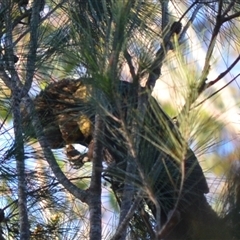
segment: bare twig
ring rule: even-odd
[[[200,79],[200,80],[197,87],[197,92],[198,94],[192,99],[190,99],[190,104],[192,104],[196,99],[205,87],[206,82],[206,78],[209,72],[210,68],[210,61],[212,57],[213,51],[215,47],[217,39],[217,37],[219,33],[223,23],[224,23],[223,18],[221,14],[222,10],[222,1],[219,1],[218,10],[218,14],[216,17],[216,22],[213,31],[210,41],[207,51],[205,59],[205,62]]]
[[[169,15],[168,10],[168,2],[170,1],[161,1],[163,11],[167,11],[162,13],[163,17],[162,22],[162,30],[164,35],[163,38],[163,43],[162,43],[160,48],[156,54],[155,59],[149,68],[149,76],[146,84],[147,88],[148,88],[152,91],[155,85],[157,80],[161,74],[161,69],[163,61],[164,60],[169,49],[171,49],[171,42],[170,40],[174,33],[175,33],[175,29],[173,28],[167,29],[167,26],[169,22],[168,15]],[[190,21],[193,21],[196,17],[197,13],[200,9],[202,6],[202,4],[198,4],[200,5],[195,9],[189,22],[185,27],[184,31],[180,36],[179,40],[181,40],[184,35],[189,27],[190,25]],[[186,11],[176,24],[177,23],[180,26],[181,19],[188,13],[186,12],[190,11],[198,2],[199,1],[195,1]]]
[[[234,7],[235,3],[235,0],[232,0],[229,4],[225,10],[222,14],[222,16],[223,16],[227,15],[229,11],[232,11],[230,10]]]
[[[36,56],[38,45],[39,37],[38,37],[40,18],[40,13],[41,1],[34,1],[31,14],[30,25],[29,23],[30,31],[29,30],[30,34],[29,48],[27,57],[26,76],[26,80],[24,86],[24,92],[28,92],[32,84],[34,74],[35,70],[36,62]]]
[[[187,31],[194,21],[195,20],[200,9],[202,8],[203,4],[199,4],[194,10],[191,17],[188,21],[186,25],[184,26],[182,31],[180,35],[178,40],[181,45],[182,40],[185,36]]]
[[[225,88],[238,78],[240,75],[239,73],[236,77],[235,77],[230,81],[222,87],[216,91],[206,98],[196,105],[193,107],[195,108],[201,105],[206,101],[214,96]],[[212,82],[216,82],[214,81],[216,80],[212,81]]]
[[[178,115],[182,115],[185,112],[189,111],[191,107],[191,106],[205,89],[210,86],[206,83],[206,82],[210,69],[210,62],[212,58],[213,51],[215,47],[218,35],[220,32],[221,27],[224,22],[224,17],[221,15],[222,11],[222,1],[219,1],[218,6],[218,14],[216,17],[216,21],[207,51],[205,59],[204,67],[203,68],[200,79],[197,85],[196,89],[192,89],[192,90],[189,94],[188,100],[183,107],[180,114]],[[230,67],[230,69],[239,61],[238,57]],[[222,73],[225,74],[228,72],[224,73],[226,72]],[[230,70],[225,70],[228,71]]]
[[[238,63],[240,59],[240,54],[235,60],[225,71],[218,75],[218,77],[214,80],[211,81],[207,83],[205,89],[206,89],[213,85],[220,80],[228,73],[231,71],[234,66]]]
[[[198,89],[198,93],[195,100],[197,99],[197,98],[203,91],[212,86],[219,81],[227,74],[231,71],[234,66],[240,61],[240,54],[234,61],[225,71],[218,75],[218,77],[216,79],[204,84],[204,87],[200,89]],[[195,106],[194,107],[194,108],[197,107],[212,97],[226,87],[238,77],[240,75],[238,75],[229,82],[217,91],[212,94],[208,97],[199,103]],[[189,110],[192,109],[189,104]],[[185,108],[183,108],[181,112],[183,113],[183,109],[187,109]],[[191,102],[194,103],[194,102],[195,101]],[[205,81],[207,80],[206,78]],[[186,105],[185,106],[186,108]]]
[[[238,12],[236,13],[231,15],[227,17],[224,17],[223,20],[224,22],[229,21],[235,18],[238,18],[240,16],[240,12]]]
[[[47,19],[55,12],[66,2],[67,2],[67,0],[63,0],[59,3],[52,9],[42,18],[41,19],[39,23],[41,23],[45,21]],[[29,28],[27,29],[15,40],[13,44],[14,44],[14,47],[21,41],[23,37],[25,37],[28,32],[29,34],[30,29]]]

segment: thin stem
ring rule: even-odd
[[[28,92],[31,87],[33,79],[35,69],[36,61],[36,55],[38,46],[38,42],[39,38],[38,32],[40,20],[40,5],[42,4],[41,1],[34,1],[32,9],[31,17],[30,22],[30,36],[29,49],[27,57],[26,75],[26,79],[24,87],[24,91]]]
[[[236,77],[235,77],[229,82],[219,89],[206,98],[196,105],[193,107],[195,108],[201,105],[206,101],[214,96],[225,88],[238,78],[240,75],[239,73]]]

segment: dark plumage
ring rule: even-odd
[[[90,93],[89,89],[81,80],[63,79],[63,80],[49,84],[34,100],[35,109],[37,114],[40,118],[44,131],[45,136],[49,144],[52,149],[64,147],[75,143],[79,143],[87,147],[92,140],[93,126],[95,112],[91,108],[89,101]],[[163,148],[184,148],[185,143],[176,127],[154,99],[150,98],[150,106],[145,117],[145,121],[144,128],[142,133],[150,139],[152,139],[152,133],[155,133],[157,144],[162,145]],[[151,168],[157,164],[162,176],[156,180],[163,186],[161,182],[166,171],[167,166],[172,176],[175,176],[177,186],[181,177],[181,166],[172,157],[156,148],[157,147],[143,137],[140,143],[141,145],[139,155],[139,160],[146,172],[156,170]],[[185,176],[183,193],[188,199],[191,191],[203,194],[208,192],[208,187],[204,175],[195,155],[190,148],[186,151],[184,162]],[[118,126],[110,118],[106,132],[106,145],[116,163],[123,161],[122,157],[118,158],[125,153],[127,154],[127,150],[123,143],[118,142],[122,139],[117,130]],[[123,116],[126,116],[128,106],[135,107],[135,104],[128,104],[133,101],[132,84],[125,82],[120,82],[118,90],[123,99],[122,103]],[[24,115],[23,120],[26,134],[34,138],[34,133],[29,126],[29,119]],[[68,147],[67,155],[71,158],[76,156],[74,149]],[[162,165],[163,158],[165,158],[166,165]],[[160,162],[158,157],[162,156]],[[114,110],[113,114],[118,115]]]
[[[173,24],[171,26],[170,30],[174,33],[179,34],[181,32],[182,28],[182,23],[180,22],[173,22]]]
[[[174,229],[169,239],[177,239],[178,234],[180,236],[184,235],[187,240],[190,233],[192,234],[193,217],[195,212],[199,216],[202,207],[209,210],[209,207],[204,194],[209,192],[208,184],[201,168],[195,155],[182,137],[177,127],[162,109],[154,98],[150,97],[142,134],[144,136],[141,140],[138,155],[138,160],[146,178],[147,185],[151,190],[160,208],[160,215],[162,227],[171,217],[171,212],[179,216],[179,223],[175,222],[173,226],[171,225],[176,220],[173,218],[170,225]],[[146,201],[154,216],[158,216],[156,205],[147,199]],[[166,237],[164,235],[158,238],[161,239]]]
[[[86,112],[86,106],[88,95],[87,87],[80,80],[66,79],[49,84],[34,100],[35,109],[37,114],[40,118],[44,131],[45,136],[49,144],[52,149],[61,148],[68,144],[79,143],[86,146],[89,144],[92,139],[92,124],[93,114],[90,112]],[[29,129],[29,120],[23,115],[24,121],[25,131],[30,137],[34,137],[35,135],[32,128]]]
[[[154,98],[150,96],[147,110],[143,120],[145,121],[140,123],[138,131],[139,135],[139,144],[137,156],[138,166],[144,174],[145,180],[144,184],[147,184],[158,204],[161,211],[160,216],[162,226],[167,222],[172,212],[176,219],[172,218],[171,222],[174,222],[174,227],[170,224],[174,229],[166,239],[175,239],[180,234],[185,239],[194,234],[194,229],[199,220],[203,221],[203,213],[201,209],[208,212],[211,219],[216,217],[211,211],[204,194],[209,191],[205,177],[196,157],[185,141],[182,137],[177,127],[162,109]],[[91,109],[91,105],[89,99],[92,91],[80,80],[64,79],[60,81],[52,83],[35,98],[34,102],[36,113],[40,118],[44,130],[45,136],[51,148],[57,148],[66,147],[66,153],[69,159],[76,168],[80,168],[84,164],[85,160],[91,158],[94,145],[92,141],[95,110]],[[123,174],[126,167],[126,160],[129,156],[129,145],[125,144],[126,139],[120,130],[121,124],[110,117],[106,117],[105,121],[104,150],[104,157],[109,167],[107,171],[111,182],[112,186],[116,186],[114,191],[119,195],[119,199],[121,199],[122,187],[122,182],[116,176]],[[133,84],[126,82],[120,82],[114,98],[119,100],[120,106],[116,107],[113,100],[113,106],[109,108],[116,118],[124,118],[123,120],[130,124],[137,105],[137,100],[134,94]],[[70,144],[79,143],[89,147],[89,153],[82,155]],[[34,138],[34,133],[27,130],[31,129],[26,113],[22,111],[26,134]],[[146,203],[156,219],[157,217],[156,205],[151,202],[148,197],[143,197]],[[131,133],[131,124],[127,130]]]

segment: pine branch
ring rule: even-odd
[[[26,240],[30,239],[29,221],[28,217],[27,200],[27,196],[26,181],[24,148],[23,135],[23,131],[21,121],[20,103],[21,101],[21,91],[19,91],[19,86],[20,80],[17,72],[14,65],[13,39],[12,32],[13,29],[11,15],[11,11],[5,11],[4,17],[6,28],[5,48],[5,54],[8,60],[7,65],[7,71],[9,72],[11,81],[10,86],[12,93],[12,105],[13,121],[15,140],[15,151],[16,165],[18,180],[18,200],[19,220],[20,236],[20,240]],[[5,1],[6,6],[11,10],[11,3],[6,3]],[[9,80],[7,77],[5,80]]]
[[[103,151],[103,147],[101,141],[101,136],[103,133],[103,129],[104,125],[103,120],[99,114],[98,113],[95,117],[95,128],[93,141],[94,141],[93,153],[92,164],[92,174],[91,179],[90,186],[88,190],[88,195],[86,199],[86,203],[87,203],[89,207],[90,217],[89,222],[90,220],[90,228],[89,239],[92,240],[101,240],[102,232],[102,226],[101,217],[102,219],[101,210],[101,193],[102,189],[101,182],[101,176],[103,165],[102,167]]]
[[[116,240],[125,239],[126,237],[126,230],[128,226],[130,221],[139,205],[141,200],[142,200],[141,194],[143,194],[142,191],[140,191],[136,198],[131,204],[131,205],[128,210],[128,211],[124,217],[120,222],[119,220],[120,225],[118,225],[118,227],[114,235],[111,239],[112,240]]]
[[[29,47],[27,58],[26,75],[26,80],[24,86],[24,92],[28,92],[32,85],[36,64],[36,55],[38,46],[39,36],[40,13],[41,4],[42,4],[40,0],[39,1],[35,1],[33,4],[30,21],[29,26],[30,30],[29,31],[30,34]]]
[[[240,58],[240,56],[238,56],[232,64],[213,81],[209,82],[211,83],[206,83],[208,74],[209,74],[210,68],[210,62],[212,58],[213,52],[215,48],[217,42],[217,38],[220,33],[221,28],[224,23],[226,19],[223,15],[227,13],[226,12],[222,14],[223,8],[223,2],[219,0],[218,7],[218,13],[216,17],[216,21],[214,27],[210,41],[207,51],[205,59],[204,67],[203,68],[200,79],[197,83],[196,89],[192,89],[192,90],[189,94],[188,100],[187,101],[183,107],[180,114],[178,115],[180,116],[190,110],[191,106],[198,98],[202,93],[203,91],[211,86],[217,82],[221,79],[239,62]],[[232,6],[231,4],[228,6]],[[230,9],[226,10],[230,11]]]
[[[23,98],[25,108],[26,108],[28,113],[31,117],[31,121],[35,131],[35,133],[42,149],[45,157],[48,163],[59,182],[66,188],[66,190],[70,192],[75,197],[83,202],[86,202],[87,196],[88,195],[87,191],[82,190],[75,186],[64,174],[58,164],[50,148],[44,135],[42,126],[41,126],[39,118],[36,113],[33,103],[29,96],[24,99]]]

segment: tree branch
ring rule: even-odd
[[[235,0],[232,0],[229,4],[225,10],[222,14],[222,16],[224,16],[228,14],[228,13],[233,7],[235,3]]]
[[[101,210],[101,192],[102,188],[101,183],[102,164],[103,154],[103,148],[102,143],[100,138],[103,133],[103,126],[104,128],[103,120],[98,113],[95,117],[94,140],[93,154],[92,165],[92,175],[90,184],[90,188],[88,190],[89,195],[86,199],[86,201],[89,207],[90,217],[90,230],[89,239],[92,240],[101,240],[102,238],[102,227],[101,217],[102,219]]]
[[[44,135],[42,125],[41,127],[40,121],[35,111],[34,105],[30,97],[28,95],[27,97],[23,99],[24,105],[27,110],[28,113],[31,118],[31,122],[34,128],[35,133],[42,149],[45,157],[54,174],[58,180],[64,187],[69,192],[78,199],[82,201],[82,202],[86,202],[87,196],[88,195],[87,191],[82,190],[80,189],[76,186],[66,177],[57,163],[55,158],[50,148]]]
[[[12,9],[11,2],[3,3],[9,10],[4,12],[4,18],[6,30],[6,34],[4,44],[5,54],[8,61],[6,61],[5,66],[10,76],[9,78],[3,78],[7,83],[10,78],[9,88],[10,86],[12,96],[11,97],[12,103],[13,123],[15,139],[15,151],[14,156],[16,160],[16,164],[18,183],[18,199],[19,221],[19,226],[20,240],[26,240],[30,239],[29,221],[28,217],[27,200],[26,178],[25,167],[25,157],[23,135],[23,131],[21,121],[20,103],[21,101],[21,92],[19,88],[20,79],[14,65],[13,39],[12,32],[13,28],[12,24],[11,7]],[[1,75],[7,75],[7,73],[3,70],[6,73]]]
[[[206,98],[196,105],[193,107],[195,108],[199,106],[212,97],[221,91],[229,85],[234,81],[240,76],[240,74],[239,74],[235,77],[229,82],[219,89]]]
[[[142,191],[140,191],[138,195],[132,204],[124,218],[119,222],[121,223],[118,227],[114,235],[111,239],[112,240],[116,240],[123,239],[123,234],[126,230],[129,224],[129,222],[133,216],[135,212],[135,211],[139,205],[139,204],[142,199],[141,195],[142,193]]]
[[[191,17],[188,21],[186,25],[184,27],[180,35],[178,40],[181,45],[182,38],[183,39],[186,34],[187,31],[191,25],[194,21],[197,16],[198,13],[201,8],[202,8],[203,4],[201,4],[197,5],[197,6],[193,12]]]
[[[218,14],[216,17],[216,21],[215,26],[213,30],[212,36],[208,47],[205,59],[205,63],[203,68],[199,83],[198,82],[197,90],[198,94],[200,91],[200,94],[205,87],[205,84],[206,78],[209,72],[210,68],[210,62],[216,43],[218,34],[219,34],[221,27],[224,21],[223,22],[223,18],[221,14],[222,8],[222,1],[219,1],[219,5]],[[199,95],[199,93],[197,96],[192,99],[190,99],[190,103],[188,104],[192,104],[196,99]]]
[[[195,89],[190,89],[191,91],[188,98],[179,115],[180,116],[185,112],[189,111],[192,105],[203,91],[205,90],[207,86],[206,82],[210,69],[210,61],[212,57],[213,51],[215,47],[217,39],[217,37],[224,22],[224,19],[222,15],[221,16],[222,10],[222,1],[219,1],[218,10],[218,14],[216,17],[216,21],[215,26],[213,30],[212,36],[208,47],[205,59],[204,67],[203,68],[200,79]]]
[[[224,17],[223,20],[224,22],[229,21],[240,16],[240,12],[238,12],[236,13],[231,15],[227,17]]]
[[[36,56],[38,45],[39,36],[38,32],[40,20],[40,13],[41,1],[34,1],[33,4],[31,15],[30,23],[29,25],[30,29],[29,33],[30,31],[29,49],[27,57],[26,76],[26,80],[24,86],[24,91],[27,92],[28,92],[31,87],[35,70],[36,60]]]
[[[228,73],[229,73],[234,66],[238,63],[240,59],[240,54],[235,60],[225,71],[218,75],[218,77],[214,80],[207,83],[205,89],[202,90],[204,90],[208,88],[213,85],[220,80]]]

